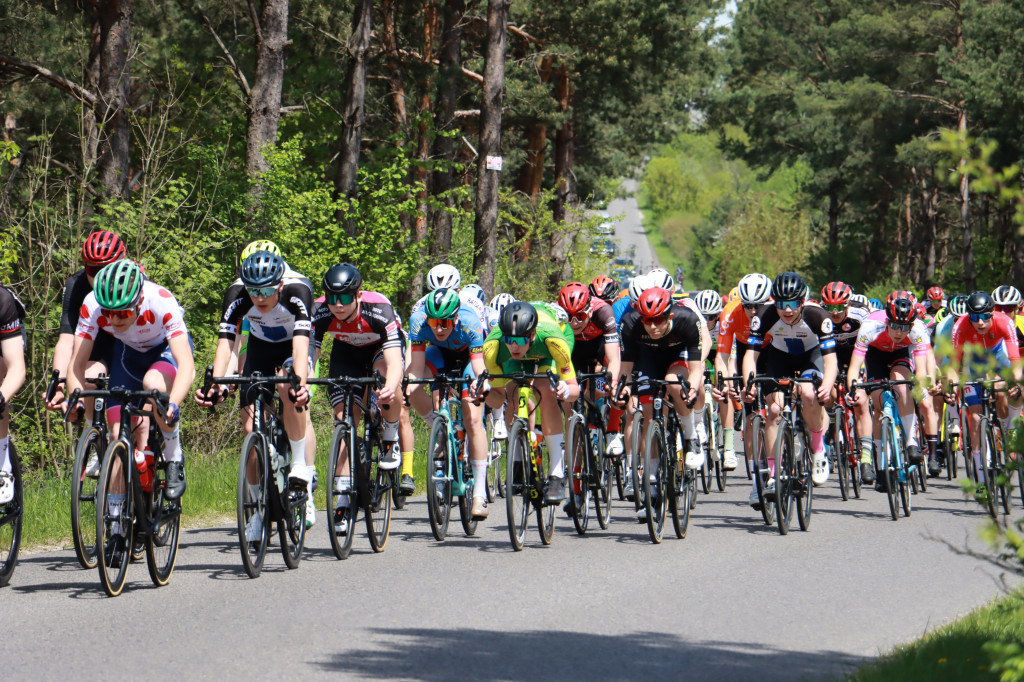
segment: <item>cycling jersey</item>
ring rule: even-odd
[[[382,295],[372,291],[362,291],[359,295],[358,310],[351,321],[343,321],[335,317],[326,303],[319,305],[314,312],[312,323],[314,346],[320,349],[324,335],[330,336],[334,341],[332,356],[336,349],[343,345],[362,350],[396,347],[402,347],[399,325],[390,301]]]
[[[983,335],[979,334],[970,321],[968,314],[958,319],[953,328],[953,342],[956,365],[960,366],[967,351],[969,364],[982,364],[988,355],[994,356],[998,365],[1002,367],[1008,367],[1019,360],[1019,349],[1013,322],[1003,313],[996,311],[993,315],[992,323],[988,331]]]
[[[272,343],[289,341],[295,336],[309,336],[311,328],[312,286],[309,280],[296,273],[286,274],[277,302],[267,313],[259,312],[241,280],[236,280],[226,291],[219,329],[219,337],[234,341],[240,321],[244,318],[249,320],[251,337]]]
[[[535,338],[526,356],[521,361],[512,358],[505,343],[501,340],[503,335],[499,326],[495,327],[484,341],[483,350],[484,362],[489,373],[493,374],[512,373],[528,369],[528,365],[537,364],[537,371],[543,371],[550,367],[561,380],[575,379],[575,373],[571,358],[574,340],[570,327],[566,332],[545,308],[537,308],[538,320]],[[504,386],[509,380],[495,379],[492,384],[496,387]]]
[[[884,352],[889,353],[911,347],[914,356],[925,355],[931,347],[930,337],[924,322],[919,319],[914,321],[910,331],[901,341],[897,342],[888,334],[888,319],[885,311],[876,311],[871,313],[861,325],[853,353],[863,358],[869,349],[873,349]]]
[[[722,349],[723,353],[733,354],[734,347],[745,347],[748,342],[750,330],[750,319],[740,300],[738,299],[727,303],[720,317],[718,328],[717,343],[716,347]],[[755,315],[763,311],[763,306],[759,306]]]
[[[71,275],[66,282],[64,288],[59,333],[75,335],[81,314],[81,309],[87,295],[93,290],[84,268]],[[90,360],[100,360],[109,366],[113,350],[114,340],[106,331],[101,331],[95,340],[93,350],[90,356]]]
[[[626,313],[634,309],[628,296],[617,299],[612,305],[613,313],[617,324],[621,326],[622,320]]]
[[[860,330],[863,323],[870,313],[868,306],[855,302],[850,302],[845,318],[840,323],[833,323],[833,333],[836,343],[836,355],[840,367],[845,367],[849,365]]]
[[[591,341],[603,335],[604,343],[618,343],[619,339],[617,324],[612,306],[597,297],[591,297],[591,303],[592,311],[590,319],[586,327],[582,330],[574,333],[575,341]]]
[[[147,280],[143,286],[143,297],[138,309],[137,320],[124,332],[117,332],[96,301],[95,294],[91,292],[87,295],[81,309],[76,335],[82,338],[95,341],[101,329],[107,331],[118,341],[135,351],[143,353],[160,347],[171,339],[188,334],[183,318],[183,311],[171,292],[161,286]]]
[[[792,325],[786,323],[780,318],[777,306],[766,306],[751,320],[748,344],[751,349],[759,351],[770,347],[788,355],[801,355],[818,348],[823,355],[835,352],[835,342],[832,323],[824,309],[814,306],[804,306],[800,315]]]
[[[0,286],[0,341],[17,336],[23,336],[24,330],[21,322],[26,313],[24,305],[13,292],[5,287]]]
[[[634,310],[623,316],[621,330],[624,362],[635,362],[640,356],[650,352],[685,351],[685,358],[699,363],[701,356],[701,339],[700,324],[701,316],[679,301],[671,307],[670,330],[663,336],[656,339],[651,337],[638,312]]]
[[[453,330],[446,339],[442,341],[438,340],[433,329],[428,325],[425,307],[413,311],[410,320],[410,330],[409,335],[414,350],[423,350],[429,344],[456,351],[468,351],[472,357],[481,354],[484,343],[483,325],[475,310],[464,300],[458,311],[458,319]]]
[[[1014,322],[1018,344],[1018,347],[1024,347],[1024,315],[1014,315]]]

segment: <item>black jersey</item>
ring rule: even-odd
[[[25,306],[13,292],[5,287],[0,286],[0,341],[22,334],[22,321],[26,313]]]
[[[75,334],[86,297],[93,291],[84,268],[71,275],[66,282],[64,289],[59,331],[60,334]],[[95,339],[92,357],[107,357],[113,352],[114,338],[104,330],[100,330]]]
[[[665,335],[657,339],[651,337],[645,326],[639,313],[632,309],[623,316],[620,329],[623,349],[623,361],[635,362],[640,354],[664,349],[676,351],[685,349],[688,360],[700,361],[701,355],[701,329],[698,315],[683,305],[676,302],[670,309],[671,314],[670,329]]]
[[[223,310],[219,325],[219,337],[234,340],[241,319],[248,319],[250,323],[250,333],[254,338],[273,343],[289,341],[295,336],[309,336],[311,328],[312,289],[308,279],[300,276],[291,277],[286,276],[276,305],[268,312],[262,313],[255,307],[243,283],[239,279],[230,286],[225,295]]]

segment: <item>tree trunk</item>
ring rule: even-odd
[[[90,14],[90,47],[84,74],[83,84],[86,89],[93,92],[99,92],[101,67],[101,30],[99,18],[94,12]],[[96,116],[96,109],[92,107],[83,107],[82,134],[82,151],[83,167],[86,171],[83,176],[87,175],[95,165],[97,160],[99,140],[99,128]]]
[[[973,248],[973,237],[970,219],[970,186],[967,173],[961,175],[959,190],[960,196],[960,224],[962,232],[962,240],[961,245],[965,287],[968,292],[974,291],[975,285],[975,272]],[[959,61],[964,56],[963,39],[963,19],[959,0],[954,0],[951,4],[954,10],[956,25],[955,34],[956,56]],[[957,106],[958,121],[958,131],[965,136],[967,131],[966,103],[961,99]],[[959,169],[964,170],[966,165],[966,159],[960,159]]]
[[[572,276],[571,268],[568,257],[572,234],[569,224],[567,206],[572,206],[576,204],[575,179],[573,172],[574,116],[567,115],[563,124],[556,134],[555,145],[555,194],[552,212],[554,230],[550,237],[550,250],[556,266],[551,272],[550,283],[553,288]],[[563,64],[558,70],[555,76],[555,87],[559,111],[565,115],[570,111],[572,95],[567,66]]]
[[[936,244],[937,224],[939,219],[938,196],[938,187],[931,187],[926,193],[924,230],[923,241],[923,272],[919,285],[922,289],[935,285],[936,271]]]
[[[455,109],[459,78],[461,74],[461,28],[466,9],[464,0],[446,0],[444,10],[442,41],[437,78],[437,90],[434,115],[436,133],[433,145],[433,156],[437,164],[432,177],[432,191],[435,197],[440,197],[446,208],[454,210],[454,203],[450,193],[454,183],[452,166],[454,162],[455,144],[451,136],[442,134],[451,132],[456,128]],[[446,259],[451,247],[452,229],[451,214],[444,208],[434,208],[432,214],[433,236],[431,242],[431,258],[435,261]]]
[[[474,232],[474,271],[477,276],[477,282],[490,296],[494,289],[499,187],[499,170],[487,170],[488,159],[493,157],[500,159],[501,125],[504,87],[505,58],[508,10],[512,0],[488,0],[487,21],[488,25],[480,124],[480,141],[478,151],[478,180],[475,211]]]
[[[387,62],[395,122],[399,133],[399,145],[403,146],[408,137],[408,119],[403,74],[401,66],[401,60],[398,51],[396,20],[396,0],[383,0],[382,5],[383,27],[382,41],[387,58]]]
[[[350,61],[347,78],[346,95],[343,113],[343,121],[341,147],[339,163],[335,180],[335,190],[338,195],[353,199],[357,192],[357,174],[359,162],[366,90],[367,54],[370,46],[373,0],[358,0],[353,19],[353,31],[350,40]],[[344,219],[346,231],[349,237],[355,237],[355,224],[350,218],[340,214],[338,219]]]
[[[96,14],[100,37],[99,47],[100,59],[97,113],[101,134],[98,142],[97,171],[105,196],[125,197],[129,190],[128,183],[130,175],[130,133],[129,116],[131,37],[131,21],[133,10],[132,0],[104,0],[96,4]]]
[[[427,122],[431,112],[431,92],[430,69],[427,68],[420,86],[420,96],[417,131],[417,162],[414,168],[413,181],[417,188],[417,206],[412,236],[421,257],[425,259],[427,253],[428,231],[428,166],[430,159],[430,127]],[[423,59],[428,66],[435,59],[435,42],[438,14],[434,0],[425,0],[424,12]],[[411,285],[416,294],[422,290],[424,276],[422,267],[416,271]]]
[[[288,0],[264,0],[260,15],[256,17],[255,8],[250,0],[250,9],[256,29],[256,67],[248,109],[248,126],[246,144],[246,172],[253,184],[254,195],[258,196],[263,192],[258,178],[270,168],[265,152],[267,147],[275,145],[280,114],[284,74],[285,50],[288,45]]]

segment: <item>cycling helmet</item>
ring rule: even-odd
[[[505,293],[499,293],[489,302],[489,307],[501,314],[504,307],[516,300],[511,294]]]
[[[458,292],[453,289],[440,288],[428,293],[425,299],[425,310],[427,318],[432,319],[450,319],[456,316],[460,308],[460,300]]]
[[[449,264],[439,264],[430,269],[427,276],[427,287],[431,290],[443,288],[454,289],[459,289],[461,286],[461,277],[459,271],[453,266]]]
[[[977,291],[968,296],[966,307],[968,314],[985,314],[993,311],[995,304],[992,297],[988,292],[982,291]]]
[[[137,263],[126,259],[122,259],[103,267],[97,274],[94,281],[93,290],[97,302],[102,309],[109,310],[129,310],[136,306],[141,297],[145,280],[145,276]]]
[[[248,244],[241,252],[241,259],[244,260],[257,251],[265,251],[278,256],[283,256],[280,248],[273,242],[269,240],[258,240]]]
[[[995,305],[1019,305],[1022,300],[1021,292],[1015,287],[1011,285],[1001,285],[992,292],[992,297]]]
[[[711,316],[721,313],[723,308],[723,302],[721,297],[718,292],[712,289],[705,289],[697,294],[695,298],[695,302],[701,313],[705,316]]]
[[[483,289],[477,284],[468,284],[463,290],[464,292],[473,296],[480,300],[482,302],[486,302],[485,294]]]
[[[910,326],[918,317],[918,311],[915,303],[907,298],[897,298],[890,301],[886,307],[886,313],[888,321],[893,324]]]
[[[821,303],[828,305],[847,305],[850,301],[852,293],[852,288],[843,282],[839,281],[834,281],[825,285],[821,291]]]
[[[267,287],[276,285],[282,281],[284,275],[285,267],[283,259],[279,256],[266,251],[257,251],[249,256],[242,262],[240,275],[244,285],[248,287]]]
[[[881,300],[877,298],[872,298],[868,300],[868,307],[872,312],[882,310],[884,306]]]
[[[635,307],[640,296],[645,290],[653,286],[647,276],[643,275],[636,275],[631,281],[628,288],[630,303]]]
[[[107,231],[96,231],[89,234],[82,246],[81,253],[82,259],[86,264],[104,266],[124,258],[126,254],[126,249],[123,242],[117,234]]]
[[[759,273],[752,273],[744,276],[738,283],[738,290],[739,297],[743,305],[759,305],[767,302],[770,296],[772,288],[772,282],[766,275]]]
[[[565,309],[556,303],[551,303],[547,304],[552,312],[553,312],[557,322],[562,325],[569,323],[569,316]]]
[[[730,291],[727,297],[727,300],[730,301],[736,300],[739,296],[739,287],[735,285]]]
[[[927,290],[926,295],[927,299],[934,301],[941,301],[944,297],[944,292],[942,288],[938,286],[933,286]]]
[[[642,317],[651,318],[660,316],[667,312],[672,304],[672,296],[670,291],[661,287],[652,287],[645,290],[638,299],[636,309]]]
[[[606,275],[599,275],[592,280],[588,287],[590,294],[609,302],[612,300],[617,292],[617,287],[615,281],[610,277]]]
[[[340,263],[330,267],[323,277],[322,284],[324,291],[329,294],[355,294],[362,285],[362,278],[357,268],[349,263]]]
[[[949,314],[955,318],[959,318],[967,313],[967,303],[968,297],[964,294],[956,294],[949,302],[947,308]]]
[[[660,287],[672,291],[674,287],[674,280],[668,271],[663,268],[653,268],[648,274],[648,279],[651,284],[649,286]]]
[[[571,282],[561,289],[558,296],[558,304],[570,317],[586,311],[590,305],[591,295],[588,289],[581,282]]]
[[[538,323],[538,316],[536,308],[530,303],[523,301],[513,301],[505,306],[501,313],[498,324],[503,335],[510,336],[528,336],[534,332]]]
[[[802,276],[792,271],[788,271],[780,274],[776,277],[772,285],[772,296],[777,302],[788,301],[802,301],[806,296],[807,286]]]

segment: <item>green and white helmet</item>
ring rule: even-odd
[[[133,261],[126,259],[122,259],[101,268],[94,279],[93,291],[98,304],[104,310],[128,310],[136,306],[142,294],[145,277],[139,265]]]
[[[427,295],[425,303],[426,314],[429,319],[449,319],[455,317],[459,310],[460,306],[460,300],[458,292],[453,289],[439,288]]]
[[[265,251],[278,256],[283,256],[280,248],[273,242],[269,240],[258,240],[248,244],[241,252],[241,260],[244,260],[254,253],[261,251]]]

